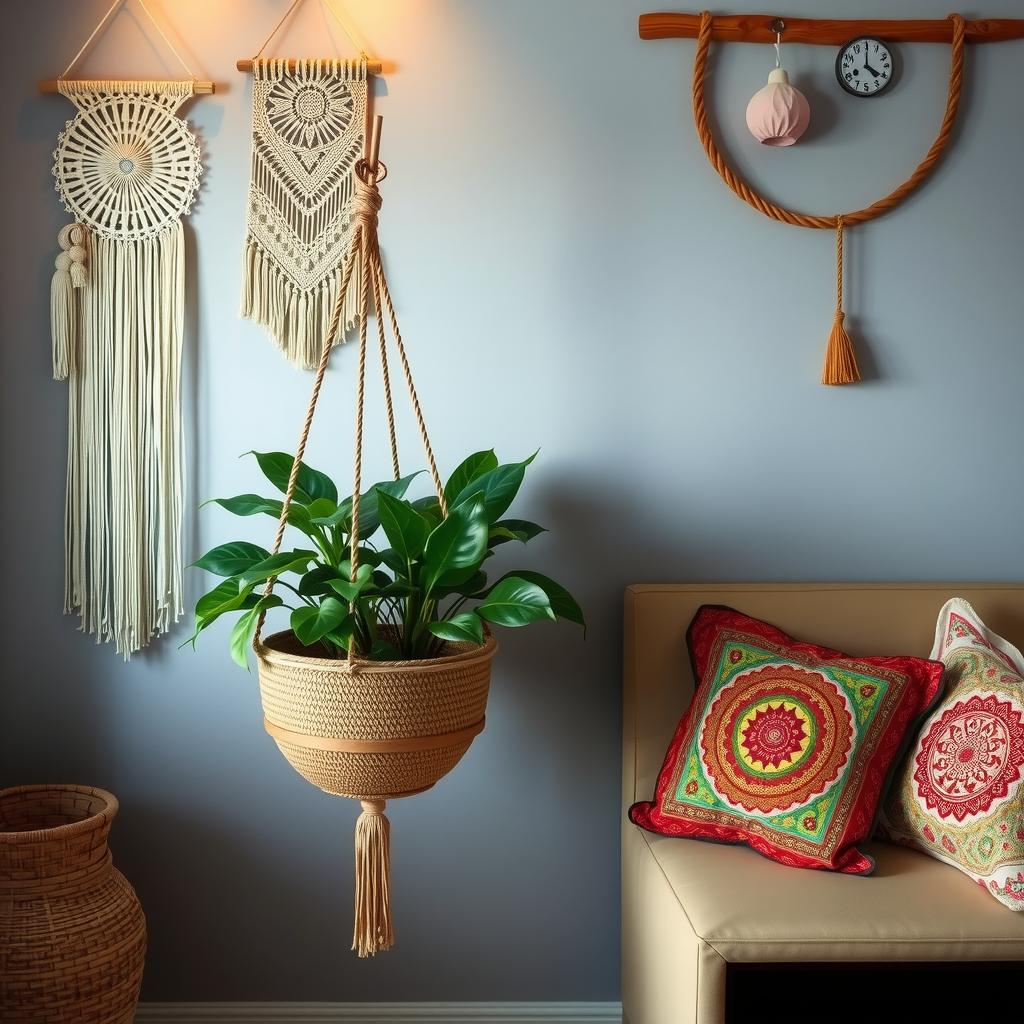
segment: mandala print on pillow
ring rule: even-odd
[[[912,746],[883,808],[882,831],[891,839],[915,847],[965,872],[1009,908],[1024,912],[1024,659],[1014,647],[989,630],[965,600],[955,597],[939,613],[933,655],[946,666],[946,694]]]
[[[727,608],[703,606],[686,634],[697,692],[679,723],[660,774],[654,801],[637,803],[629,810],[632,822],[659,834],[745,844],[769,858],[793,866],[870,875],[875,862],[857,846],[871,836],[880,794],[910,726],[933,704],[941,688],[942,666],[937,662],[907,657],[851,658],[834,650],[796,641],[774,627]]]

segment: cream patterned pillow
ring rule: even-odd
[[[935,710],[927,719],[900,768],[883,806],[882,826],[889,838],[917,848],[965,872],[1008,908],[1024,912],[1024,659],[1016,648],[988,629],[966,600],[955,598],[946,603],[939,615],[932,657],[945,663],[946,693]]]

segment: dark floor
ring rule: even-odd
[[[896,964],[730,965],[727,980],[727,1024],[800,1024],[806,1020],[828,1024],[879,1024],[935,1021],[997,1021],[1007,1024],[1024,1023],[1024,962],[989,964]]]

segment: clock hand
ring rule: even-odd
[[[875,78],[879,77],[880,73],[872,67],[865,60],[865,69],[872,74]]]

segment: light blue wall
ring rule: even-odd
[[[711,171],[692,131],[688,94],[693,42],[638,42],[635,23],[647,0],[349,0],[345,7],[373,50],[398,65],[384,82],[377,109],[385,115],[382,241],[437,451],[448,469],[469,450],[493,445],[508,459],[543,447],[518,511],[551,527],[528,553],[583,597],[592,625],[587,642],[566,625],[503,635],[487,729],[456,772],[433,792],[393,807],[397,950],[365,964],[349,955],[353,805],[318,793],[292,772],[263,733],[256,682],[230,664],[219,625],[193,654],[176,650],[185,628],[126,665],[60,615],[66,387],[49,380],[48,285],[61,213],[49,177],[50,151],[70,108],[61,98],[35,96],[34,80],[59,71],[106,5],[98,0],[37,0],[11,7],[3,49],[3,476],[4,670],[0,783],[73,780],[108,786],[122,798],[114,852],[148,909],[151,943],[144,995],[152,1000],[609,999],[618,995],[619,621],[622,585],[635,580],[840,579],[1021,579],[1022,257],[1020,43],[969,49],[962,118],[951,150],[927,188],[889,217],[848,236],[848,309],[868,383],[839,391],[817,385],[833,305],[833,237],[774,224],[738,202]],[[188,223],[191,271],[186,383],[190,510],[203,498],[256,489],[244,450],[292,448],[310,379],[287,366],[259,329],[236,318],[248,161],[249,83],[234,70],[285,9],[285,0],[178,0],[162,4],[193,62],[219,86],[189,108],[208,168],[200,203]],[[948,48],[902,46],[903,77],[890,97],[867,102],[843,96],[832,81],[832,49],[788,46],[784,62],[812,102],[814,126],[791,151],[759,150],[743,128],[743,107],[772,64],[770,47],[715,48],[713,104],[725,143],[745,172],[775,197],[821,213],[868,203],[910,172],[935,134],[947,84]],[[344,478],[349,471],[354,348],[336,354],[309,457]],[[164,74],[130,3],[85,66],[93,73]],[[267,543],[272,526],[208,511],[187,516],[189,556],[236,535]],[[311,2],[275,52],[329,53],[322,16]],[[819,16],[895,14],[890,3],[818,1]],[[898,16],[945,16],[949,0],[903,0]],[[369,475],[388,475],[381,432],[369,454]],[[1022,14],[1014,0],[986,0],[986,16]],[[404,416],[401,436],[415,463],[415,433]]]

